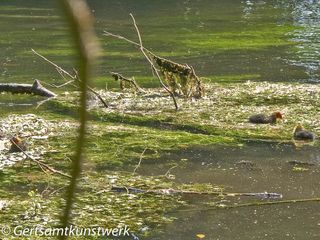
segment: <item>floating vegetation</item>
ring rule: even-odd
[[[10,115],[5,118],[0,120],[0,131],[2,138],[0,141],[0,170],[4,168],[5,166],[9,166],[27,158],[26,154],[22,152],[14,152],[10,151],[10,146],[12,146],[10,139],[14,136],[18,136],[24,139],[24,140],[28,146],[27,155],[35,159],[40,159],[43,155],[49,151],[48,142],[48,138],[52,136],[56,136],[61,134],[65,131],[70,128],[74,128],[75,124],[65,120],[63,121],[47,121],[40,117],[33,114],[27,114],[25,115]]]
[[[171,223],[175,218],[166,213],[177,208],[186,205],[186,202],[182,199],[180,195],[167,195],[140,193],[130,193],[124,192],[120,193],[111,191],[111,185],[116,184],[124,186],[138,187],[146,189],[173,188],[175,184],[163,177],[151,177],[135,176],[130,173],[116,173],[106,172],[97,174],[92,172],[82,177],[79,188],[79,193],[75,206],[74,215],[76,217],[73,223],[74,226],[80,226],[91,227],[98,226],[111,228],[122,227],[126,225],[130,228],[130,232],[134,233],[140,237],[147,236],[156,228],[158,231],[165,224]],[[31,225],[39,227],[53,227],[59,224],[59,219],[61,207],[64,203],[61,199],[66,183],[58,179],[49,179],[47,188],[42,188],[40,184],[31,190],[20,191],[10,197],[10,202],[16,204],[9,204],[8,197],[0,193],[2,207],[1,211],[6,214],[0,214],[0,220],[12,223],[12,226],[18,226],[27,227]],[[219,187],[199,184],[189,189],[217,189]],[[10,175],[9,180],[15,177]],[[7,183],[0,184],[5,187]],[[188,189],[185,185],[183,189]],[[86,239],[84,237],[76,239]]]
[[[309,169],[304,167],[302,167],[294,166],[292,169],[293,172],[302,172],[309,171]]]
[[[160,68],[161,73],[162,73],[168,85],[173,93],[182,95],[186,97],[191,97],[200,98],[204,96],[204,87],[201,80],[196,74],[192,66],[184,65],[153,55],[152,56],[154,60]]]
[[[214,144],[241,144],[247,139],[256,139],[276,141],[290,141],[292,136],[292,126],[298,122],[302,122],[319,134],[318,114],[320,89],[315,85],[303,84],[299,85],[278,83],[274,84],[266,83],[247,82],[242,84],[211,84],[206,86],[206,96],[200,99],[181,101],[181,108],[179,112],[168,111],[166,107],[171,101],[170,97],[156,89],[150,89],[137,95],[129,91],[117,92],[98,91],[100,95],[108,102],[108,108],[101,108],[102,102],[96,101],[90,112],[90,125],[88,129],[87,157],[84,165],[85,169],[80,186],[80,193],[75,209],[75,224],[85,226],[101,225],[111,227],[127,225],[139,236],[147,236],[154,228],[158,229],[174,220],[167,212],[187,204],[181,194],[154,194],[111,191],[113,185],[135,189],[151,189],[155,192],[160,189],[174,189],[181,192],[213,192],[218,195],[210,199],[210,205],[221,208],[223,202],[220,195],[226,197],[223,187],[206,184],[179,184],[172,182],[173,178],[166,176],[150,177],[140,176],[131,172],[144,151],[144,161],[155,161],[163,152],[195,145]],[[7,191],[0,191],[1,200],[8,202],[3,208],[0,220],[22,225],[29,224],[53,226],[57,224],[61,208],[65,204],[61,200],[66,184],[59,175],[38,174],[40,169],[17,164],[10,168],[6,167],[2,173],[3,180],[0,186]],[[54,166],[67,172],[70,167],[71,152],[76,136],[76,121],[72,119],[76,114],[78,94],[72,92],[47,103],[51,112],[62,114],[71,117],[67,120],[46,120],[35,115],[10,115],[1,121],[1,132],[4,137],[23,132],[30,142],[30,148],[39,153],[38,147],[43,146],[42,158],[51,161]],[[247,119],[252,113],[269,112],[278,110],[284,113],[284,120],[276,125],[257,126],[249,123]],[[125,162],[131,173],[110,171],[111,167],[123,167]],[[273,193],[244,193],[251,196],[273,197]],[[27,187],[21,191],[9,190],[13,185],[18,186],[24,183]],[[291,171],[302,172],[307,170],[297,165]],[[6,155],[7,143],[0,144],[3,150],[1,154]],[[247,165],[251,168],[250,163],[240,162]],[[233,193],[233,197],[243,193]],[[302,104],[307,111],[301,109]]]
[[[291,141],[292,137],[292,129],[297,123],[301,123],[318,135],[320,131],[320,115],[319,111],[320,105],[320,86],[311,84],[300,84],[256,82],[248,81],[244,83],[222,84],[206,84],[206,97],[189,101],[180,101],[180,111],[176,113],[166,109],[171,100],[169,96],[159,93],[159,89],[149,89],[144,93],[137,95],[130,92],[113,92],[99,91],[100,95],[108,102],[109,108],[101,110],[100,105],[93,107],[92,114],[99,119],[103,119],[108,122],[115,122],[134,125],[159,128],[173,130],[180,130],[192,133],[211,135],[227,138],[232,138],[237,141],[247,139],[260,139],[278,141]],[[255,125],[248,122],[248,117],[255,113],[268,113],[280,110],[284,115],[284,119],[276,125]]]
[[[136,188],[151,189],[168,188],[168,189],[180,187],[164,176],[156,177],[145,177],[130,173],[109,172],[106,168],[97,170],[102,161],[110,157],[111,163],[118,153],[112,152],[108,155],[94,154],[96,149],[91,141],[88,146],[88,159],[85,163],[85,168],[93,171],[85,171],[79,188],[81,193],[78,198],[74,213],[77,217],[74,224],[78,226],[89,226],[117,227],[128,225],[132,231],[141,236],[146,236],[155,228],[160,228],[165,224],[173,221],[174,217],[165,214],[167,212],[185,204],[180,195],[175,195],[118,193],[111,191],[111,185],[116,184]],[[10,155],[13,159],[10,165],[16,164],[8,169],[8,165],[0,172],[1,186],[0,196],[1,200],[0,209],[3,213],[0,218],[1,222],[9,222],[14,226],[19,225],[26,227],[31,225],[41,227],[55,226],[59,223],[61,207],[64,203],[62,199],[67,183],[60,175],[51,175],[43,174],[39,169],[25,163],[15,164],[18,160],[24,160],[23,153],[15,153]],[[41,158],[46,161],[50,158],[50,164],[66,170],[70,168],[70,150],[76,136],[76,123],[72,120],[48,120],[32,114],[25,115],[10,115],[0,121],[3,125],[2,132],[5,137],[12,133],[23,133],[23,136],[28,137],[31,150],[26,152],[37,159]],[[100,146],[104,153],[111,150],[104,147],[110,145],[112,149],[122,145],[118,144],[123,140],[124,148],[128,146],[123,157],[134,156],[136,149],[132,146],[136,143],[136,148],[141,144],[136,137],[132,136],[126,141],[125,136],[131,136],[130,131],[137,135],[139,129],[134,127],[108,124],[100,124],[93,122],[90,127],[97,145],[105,142],[95,137],[108,135],[111,140]],[[198,186],[182,186],[186,190],[217,189],[217,186],[213,187],[208,185],[203,186],[199,184]],[[150,146],[149,153],[154,154],[158,146]],[[8,158],[7,147],[1,153],[6,159]],[[37,146],[41,146],[43,150],[41,155]],[[26,187],[14,189],[21,185]],[[169,143],[166,148],[170,150]],[[159,130],[153,134],[159,134]]]

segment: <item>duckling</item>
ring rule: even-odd
[[[299,123],[295,128],[294,130],[293,137],[296,140],[306,140],[313,141],[316,137],[317,136],[313,133],[304,129],[302,125]]]
[[[283,119],[283,114],[282,116],[281,112],[275,112],[268,116],[264,114],[259,114],[253,115],[249,117],[249,121],[250,123],[261,124],[275,124],[278,118],[279,119]]]
[[[28,150],[27,149],[27,144],[24,140],[17,136],[10,138],[11,146],[9,150],[10,153],[16,152],[20,152]]]

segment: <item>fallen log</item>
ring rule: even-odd
[[[35,80],[33,84],[28,84],[8,83],[0,83],[0,92],[9,92],[15,94],[32,94],[50,98],[56,96],[56,94],[42,86],[39,80]]]

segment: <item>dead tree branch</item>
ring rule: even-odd
[[[31,161],[36,163],[42,171],[46,173],[45,169],[53,173],[55,173],[61,175],[65,177],[71,178],[71,176],[67,174],[55,169],[44,163],[35,159],[32,157],[25,151],[19,146],[20,145],[14,142],[16,141],[11,141],[11,143],[15,145],[27,158],[27,159],[31,160]]]
[[[45,97],[51,98],[56,96],[56,94],[42,86],[42,85],[39,80],[35,80],[33,84],[28,84],[8,83],[0,83],[0,92],[9,92],[15,94],[32,94]]]
[[[108,31],[104,31],[104,36],[109,36],[123,40],[136,46],[143,49],[148,55],[149,59],[160,67],[159,71],[161,72],[169,87],[171,92],[175,94],[181,94],[187,97],[191,97],[200,98],[204,96],[204,88],[201,79],[197,76],[193,67],[186,64],[180,64],[164,58],[158,56],[140,44],[125,37],[117,34],[114,34]],[[153,72],[157,72],[152,67],[153,71]],[[137,28],[137,26],[134,27]]]
[[[109,36],[120,39],[121,40],[123,40],[136,46],[140,48],[141,48],[141,45],[140,44],[125,37],[117,34],[112,33],[108,31],[104,30],[104,36]],[[142,46],[145,51],[150,55],[153,57],[154,57],[158,56],[152,52],[148,49],[143,46]]]
[[[121,192],[134,193],[151,193],[156,194],[171,195],[180,194],[201,195],[211,195],[215,196],[234,197],[238,196],[249,197],[255,197],[263,199],[281,199],[283,194],[275,193],[264,192],[260,193],[240,193],[218,192],[202,192],[196,191],[182,190],[169,188],[167,189],[150,189],[146,190],[138,188],[131,187],[115,186],[111,186],[111,191]]]
[[[81,80],[75,70],[75,74],[73,75],[59,66],[55,63],[50,60],[37,52],[33,49],[31,49],[32,52],[47,62],[53,66],[54,66],[57,71],[62,77],[62,78],[67,82],[59,86],[56,86],[57,88],[71,84],[75,82],[81,83]],[[87,90],[88,90],[94,94],[101,102],[104,106],[106,108],[108,108],[108,105],[99,93],[89,86],[87,86]],[[72,80],[66,81],[66,80],[65,76],[66,76]]]
[[[133,172],[134,175],[140,166],[143,158],[143,156],[144,154],[148,148],[145,148],[141,154],[140,157],[139,161]]]
[[[248,207],[254,207],[256,208],[260,206],[276,205],[283,204],[290,204],[301,203],[316,202],[320,202],[320,198],[318,197],[314,198],[304,199],[295,199],[279,201],[273,201],[259,202],[247,203],[241,204],[225,205],[221,206],[217,205],[216,207],[203,208],[187,209],[182,209],[178,211],[185,212],[192,212],[207,211],[221,209],[230,209]]]
[[[176,111],[179,109],[176,99],[173,92],[164,84],[161,78],[159,73],[154,65],[152,61],[146,53],[142,43],[142,39],[140,33],[140,32],[136,23],[134,16],[130,13],[130,15],[132,19],[133,23],[137,33],[139,40],[140,49],[142,53],[150,64],[152,69],[156,75],[160,83],[163,87],[170,95],[174,103]]]

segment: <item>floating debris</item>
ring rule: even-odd
[[[253,168],[255,164],[251,161],[246,160],[242,160],[238,162],[236,162],[236,165],[243,167],[249,168]]]
[[[294,172],[305,172],[310,170],[307,168],[294,166],[292,170]]]
[[[286,162],[290,164],[290,165],[301,166],[315,166],[315,163],[307,162],[300,161],[296,160],[291,160]]]
[[[208,195],[225,196],[229,197],[244,196],[248,196],[257,197],[263,199],[280,199],[283,197],[282,194],[274,193],[263,192],[261,193],[240,193],[218,192],[206,192],[196,191],[182,190],[169,188],[167,189],[154,189],[146,190],[137,188],[129,187],[112,186],[111,190],[114,191],[118,192],[135,193],[146,193],[168,195],[181,194],[202,195]]]

